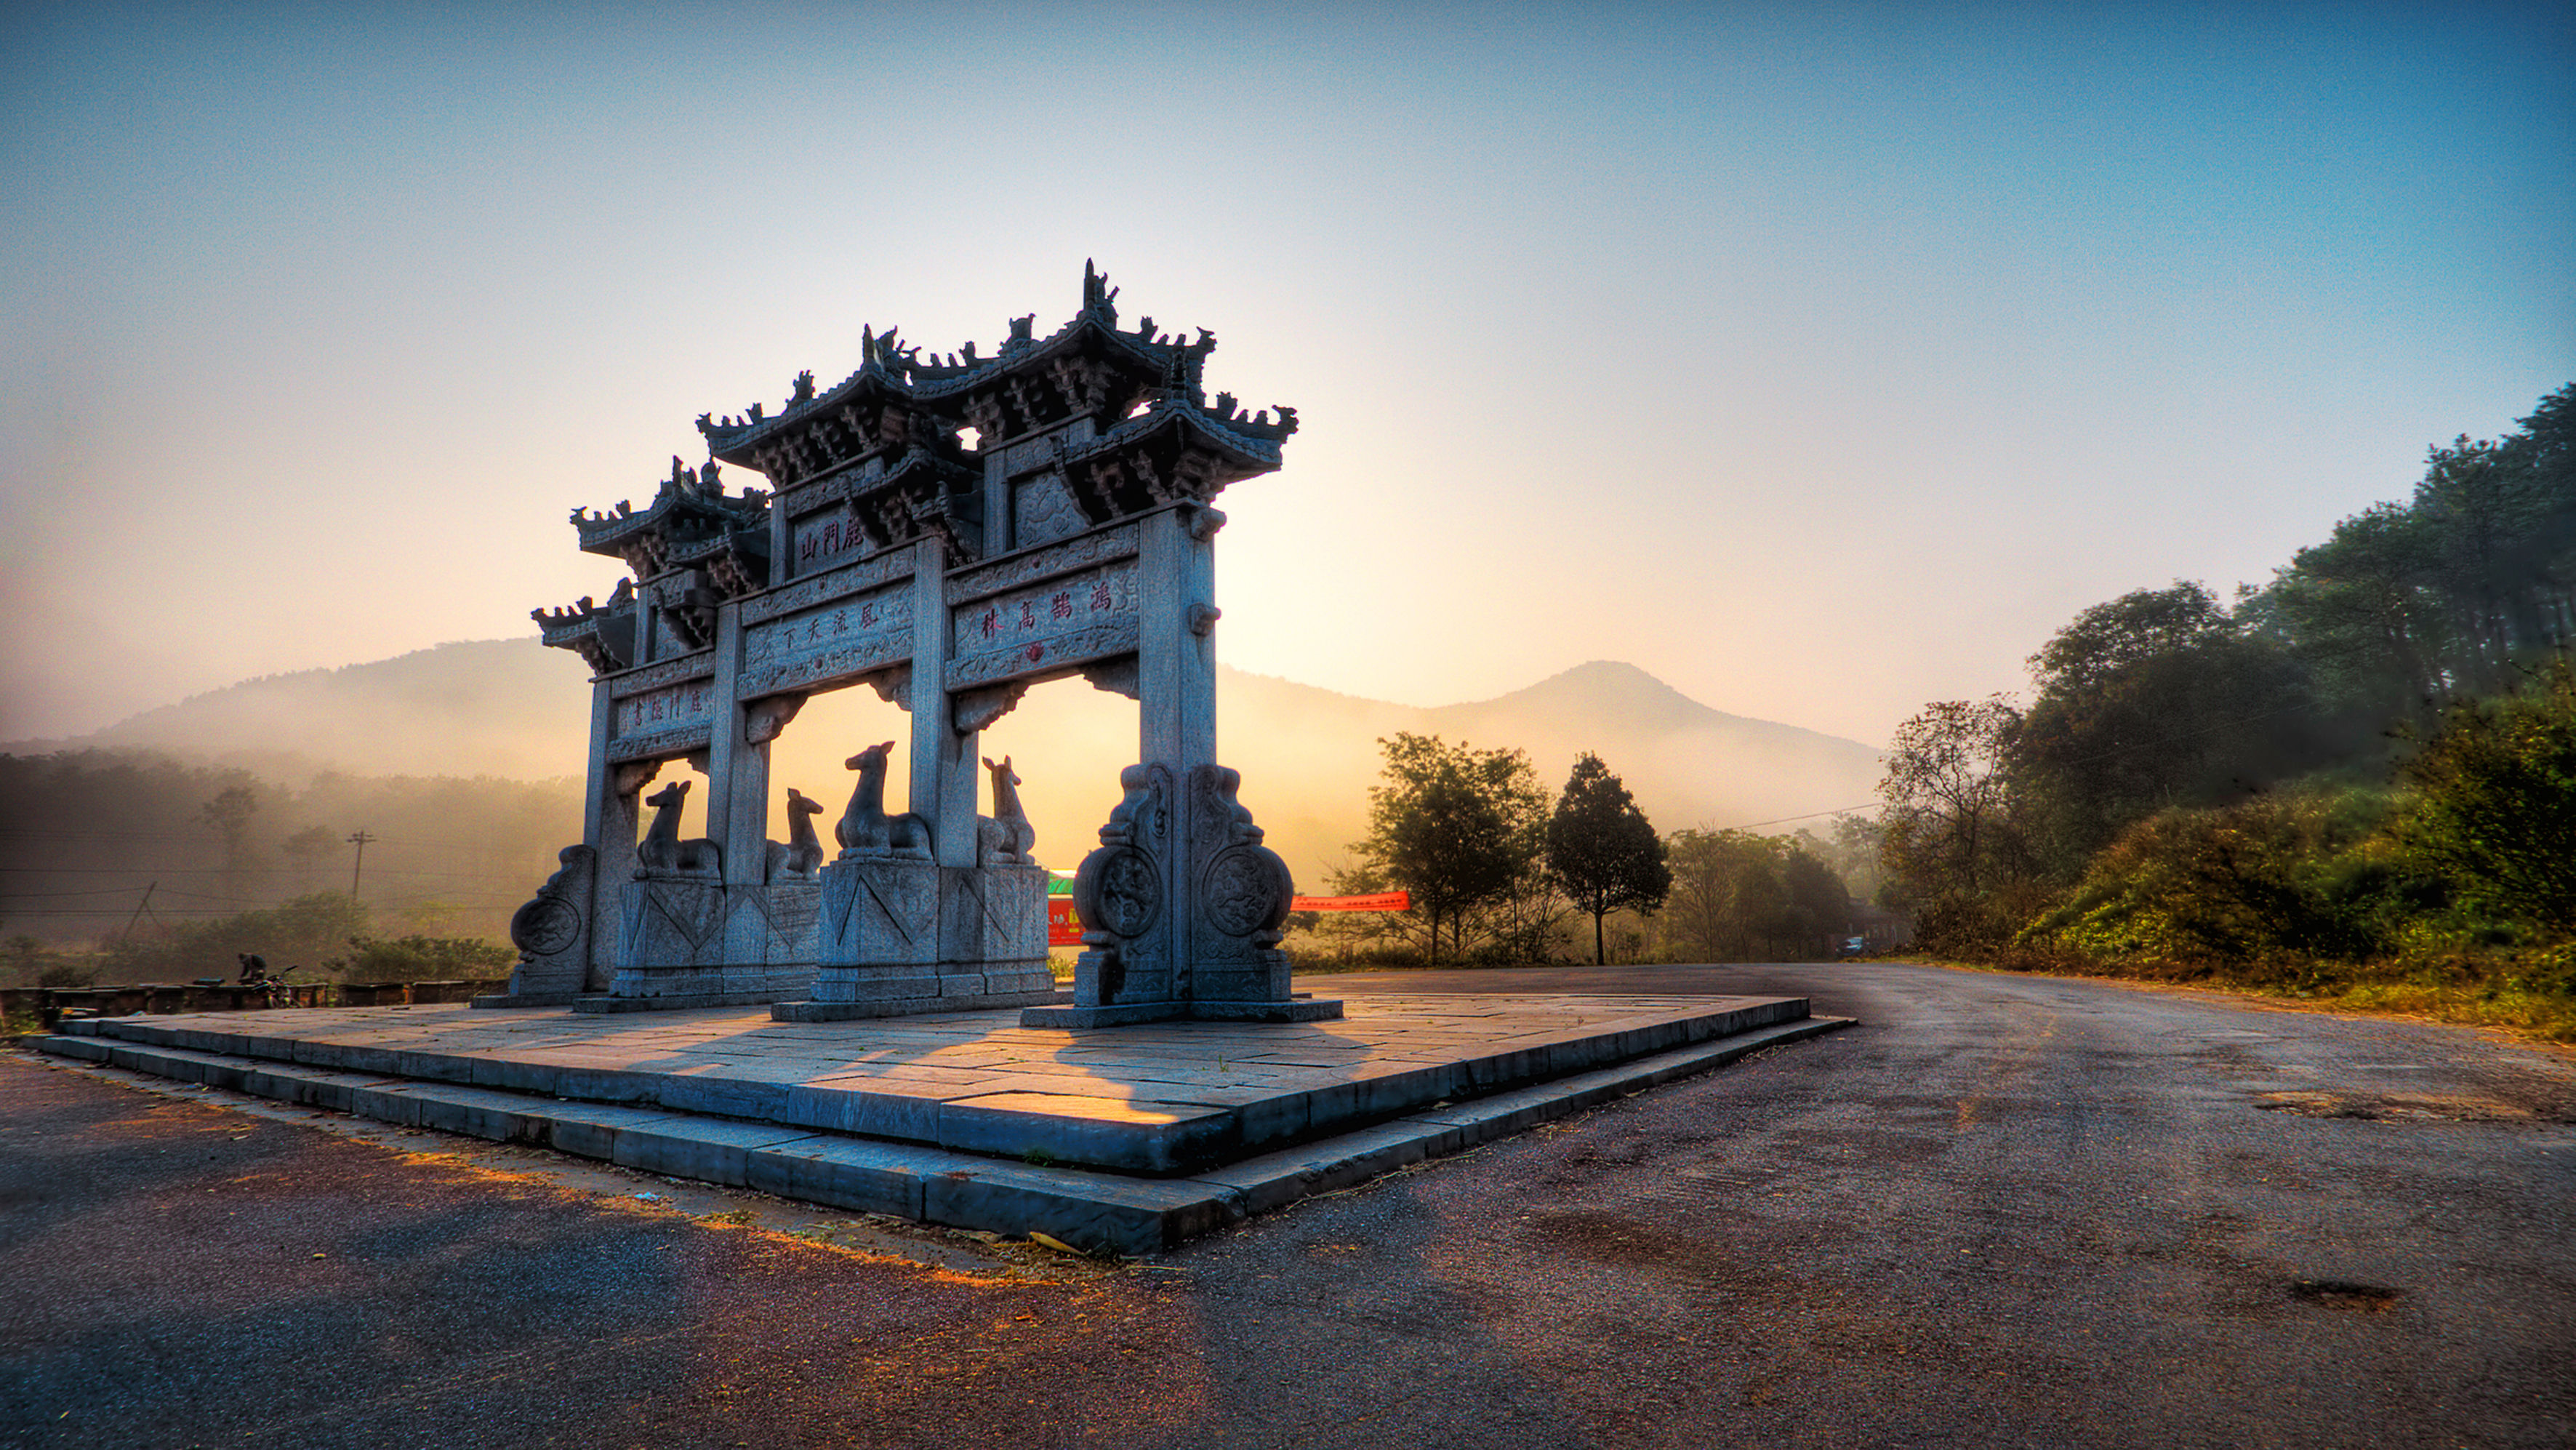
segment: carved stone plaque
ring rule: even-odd
[[[1094,858],[1086,858],[1077,880],[1078,909],[1087,920],[1120,937],[1140,937],[1152,928],[1161,914],[1163,890],[1159,868],[1148,854],[1129,846],[1098,852]]]
[[[910,659],[913,641],[912,584],[904,580],[748,627],[743,632],[743,666],[738,691],[746,696],[825,683],[881,669]]]
[[[1290,898],[1289,877],[1279,856],[1263,847],[1254,845],[1228,848],[1211,861],[1200,884],[1201,908],[1209,923],[1228,936],[1245,937],[1276,927],[1284,918]]]
[[[581,912],[569,902],[557,896],[541,895],[522,906],[513,916],[509,928],[512,942],[530,956],[549,956],[564,950],[579,939],[582,928]]]

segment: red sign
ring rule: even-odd
[[[1340,912],[1397,912],[1410,910],[1409,892],[1404,891],[1334,897],[1294,896],[1291,909],[1295,911]]]
[[[1292,900],[1292,910],[1324,912],[1394,912],[1410,910],[1409,892],[1397,891],[1362,895],[1333,897],[1296,896]],[[1080,924],[1069,895],[1053,895],[1047,899],[1049,946],[1082,946]]]

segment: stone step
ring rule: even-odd
[[[1308,1046],[1337,1065],[1260,1061],[1273,1052],[1303,1058],[1294,1038],[1269,1038],[1234,1061],[1202,1045],[1222,1024],[1161,1024],[1076,1035],[1024,1031],[1013,1013],[957,1013],[884,1028],[772,1025],[767,1014],[680,1014],[618,1034],[534,1016],[506,1025],[467,1009],[396,1009],[391,1012],[100,1020],[81,1029],[120,1041],[362,1074],[920,1144],[986,1158],[1031,1156],[1124,1174],[1173,1177],[1452,1102],[1483,1097],[1808,1017],[1806,998],[1586,999],[1572,1012],[1563,999],[1474,999],[1442,998],[1402,1026],[1373,1029],[1367,1016]],[[989,1065],[924,1077],[864,1071],[875,1047],[924,1034],[999,1054]],[[1365,1039],[1358,1055],[1334,1050]],[[566,1029],[594,1034],[564,1043]]]
[[[740,1187],[822,1205],[1016,1237],[1038,1231],[1093,1253],[1148,1254],[1313,1194],[1335,1191],[1399,1168],[1452,1153],[1776,1046],[1853,1025],[1853,1019],[1812,1015],[1461,1103],[1438,1104],[1366,1128],[1237,1161],[1186,1177],[1155,1178],[1003,1160],[919,1144],[880,1141],[778,1124],[548,1098],[508,1091],[347,1071],[108,1037],[86,1021],[70,1032],[31,1040],[48,1054],[421,1129],[542,1146],[650,1173]]]

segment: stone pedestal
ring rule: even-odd
[[[821,870],[816,959],[819,967],[933,965],[940,961],[940,869],[933,861],[892,858],[847,858],[827,864]]]
[[[1052,976],[1047,966],[1046,902],[1049,873],[1040,864],[1025,862],[942,871],[941,932],[945,960],[981,964],[987,975],[1036,972],[1039,986],[1052,990]]]
[[[785,882],[774,885],[730,885],[714,877],[650,872],[637,874],[622,896],[624,922],[614,974],[607,996],[584,996],[571,1003],[577,1012],[599,1013],[761,1004],[805,994],[816,974],[810,946],[817,888],[812,883]]]
[[[1289,1022],[1339,1019],[1342,1002],[1294,999],[1289,994],[1289,963],[1277,946],[1294,891],[1285,861],[1262,844],[1263,833],[1236,799],[1241,777],[1229,768],[1205,764],[1188,772],[1185,792],[1174,792],[1172,772],[1157,763],[1127,767],[1120,777],[1127,794],[1077,872],[1074,894],[1087,948],[1077,961],[1073,1003],[1025,1009],[1024,1027],[1083,1028],[1179,1018]]]
[[[837,860],[823,868],[817,939],[817,967],[809,1000],[776,1003],[774,1020],[812,1022],[1021,1006],[1054,1001],[1055,987],[1046,961],[1045,870],[1034,864],[946,868],[927,860],[875,857]]]

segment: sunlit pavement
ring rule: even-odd
[[[1570,1444],[2557,1445],[2576,1416],[2567,1324],[2576,1323],[2576,1069],[2568,1055],[2460,1029],[2283,1012],[2102,984],[1874,965],[1391,975],[1398,990],[1694,991],[1799,996],[1865,1024],[1259,1220],[1154,1261],[1123,1266],[919,1240],[945,1269],[847,1252],[756,1227],[777,1206],[741,1199],[745,1228],[593,1185],[436,1159],[14,1057],[0,1061],[0,1439],[32,1445],[1565,1445]],[[1363,994],[1379,982],[1343,975],[1306,984]]]

